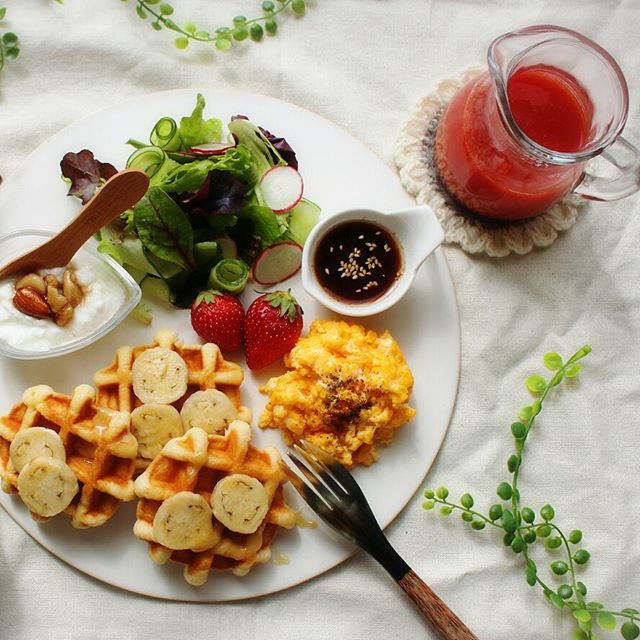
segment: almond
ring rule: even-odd
[[[45,318],[51,316],[51,310],[45,298],[35,290],[30,287],[24,287],[17,290],[13,298],[13,304],[19,311],[27,315],[39,318]]]

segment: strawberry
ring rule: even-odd
[[[234,296],[214,290],[200,292],[191,306],[191,324],[198,335],[204,342],[215,342],[222,351],[235,351],[241,346],[244,320],[244,309],[240,301]]]
[[[301,308],[289,290],[271,292],[258,297],[249,307],[246,314],[244,327],[246,359],[248,367],[253,370],[265,367],[285,355],[296,343],[301,333],[303,325]]]

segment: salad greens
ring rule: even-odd
[[[127,162],[127,166],[145,171],[151,180],[149,190],[138,204],[98,234],[99,250],[111,256],[131,272],[138,281],[158,280],[144,285],[142,291],[166,297],[177,306],[188,307],[201,289],[211,285],[238,295],[246,284],[252,264],[261,251],[280,242],[294,242],[302,245],[321,211],[313,202],[303,199],[285,213],[276,213],[266,204],[260,188],[260,180],[267,171],[277,166],[298,167],[296,155],[286,141],[255,125],[244,116],[234,116],[228,124],[228,139],[224,140],[222,120],[204,117],[205,98],[198,94],[193,112],[178,121],[165,115],[151,128],[148,144],[131,138],[128,143],[135,148]],[[70,184],[69,195],[74,195],[86,202],[116,170],[113,166],[97,160],[91,151],[85,149],[77,153],[67,153],[60,164],[63,176]]]

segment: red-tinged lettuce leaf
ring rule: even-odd
[[[285,138],[276,136],[262,127],[258,126],[257,128],[265,139],[269,142],[273,149],[269,148],[268,150],[274,164],[279,163],[281,159],[289,166],[297,170],[299,169],[296,154]],[[244,120],[249,121],[248,117],[241,114],[231,116],[231,122],[238,120]],[[234,134],[234,138],[238,143],[238,138]],[[274,148],[277,153],[272,152]]]
[[[162,260],[176,265],[186,272],[193,269],[195,265],[193,253],[193,230],[188,216],[160,187],[151,187],[146,194],[134,207],[133,220],[136,232],[146,251],[152,255]]]
[[[78,197],[85,205],[96,191],[104,182],[117,173],[117,169],[111,164],[102,162],[96,159],[91,151],[86,148],[77,153],[69,152],[65,154],[60,164],[62,175],[71,182],[68,195]]]
[[[278,152],[287,165],[297,170],[298,168],[298,163],[296,155],[294,151],[285,138],[276,136],[262,127],[258,127],[261,132],[269,141]]]
[[[244,204],[248,186],[229,172],[213,169],[209,174],[198,191],[183,193],[176,197],[177,202],[181,205],[184,210],[194,215],[208,216],[213,215],[235,215],[240,211]]]

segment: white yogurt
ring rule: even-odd
[[[98,258],[94,258],[79,252],[68,266],[75,270],[76,281],[82,286],[84,293],[82,301],[74,310],[74,314],[70,322],[63,326],[58,326],[51,318],[39,319],[23,314],[13,304],[16,278],[10,278],[0,283],[0,340],[8,346],[29,352],[45,352],[86,337],[108,322],[124,303],[125,292],[116,274]],[[61,280],[65,269],[39,270],[40,275],[53,274]]]

